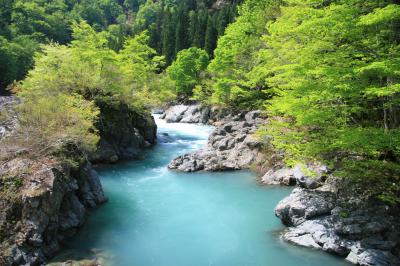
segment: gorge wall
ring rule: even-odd
[[[112,163],[122,159],[136,158],[143,149],[156,143],[156,134],[157,128],[153,118],[149,113],[137,113],[124,105],[114,106],[100,106],[101,116],[97,126],[99,131],[100,139],[97,151],[89,155],[74,149],[69,150],[68,158],[74,163],[67,163],[56,156],[50,155],[37,157],[26,154],[22,147],[21,151],[14,152],[0,162],[0,265],[42,265],[58,251],[64,238],[73,235],[84,222],[89,209],[95,208],[106,201],[99,177],[93,167],[92,163]],[[18,113],[14,114],[0,121],[0,139],[12,135],[14,130],[18,125]],[[20,103],[15,97],[0,97],[0,113],[12,112],[14,105]]]

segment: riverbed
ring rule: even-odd
[[[70,259],[89,259],[96,256],[106,265],[125,266],[198,266],[213,265],[217,266],[312,265],[348,265],[340,259],[322,252],[298,247],[282,242],[278,236],[284,228],[275,216],[273,211],[278,201],[290,194],[291,189],[282,187],[267,187],[258,185],[254,174],[248,171],[208,173],[182,173],[168,170],[167,166],[170,160],[179,155],[201,148],[206,142],[213,127],[202,125],[180,124],[168,124],[156,118],[158,126],[158,144],[144,153],[142,159],[104,167],[98,169],[108,202],[96,210],[91,212],[86,223],[77,235],[67,242],[65,248],[55,261]]]

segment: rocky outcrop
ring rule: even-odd
[[[1,185],[0,206],[0,238],[1,242],[0,251],[0,265],[41,265],[58,250],[60,241],[66,236],[74,232],[84,221],[87,209],[95,207],[106,200],[97,174],[89,162],[85,162],[79,169],[75,169],[61,165],[56,160],[46,159],[39,160],[18,158],[0,164],[0,179]]]
[[[261,144],[259,140],[253,135],[260,125],[265,124],[265,119],[261,117],[261,111],[254,111],[246,113],[242,113],[232,117],[229,117],[215,124],[216,128],[209,138],[206,147],[200,150],[190,154],[186,154],[175,159],[169,164],[169,168],[181,171],[190,172],[203,170],[207,171],[236,170],[247,168],[255,161],[260,152]]]
[[[346,258],[349,262],[360,265],[400,265],[400,222],[398,218],[399,211],[377,202],[367,202],[350,198],[344,199],[334,182],[328,183],[316,189],[295,188],[290,196],[284,199],[276,206],[275,213],[289,228],[283,233],[282,238],[287,241],[298,245],[323,250]]]
[[[101,112],[97,127],[99,131],[100,139],[97,151],[89,156],[80,152],[74,147],[66,147],[66,154],[57,159],[51,155],[43,155],[31,154],[22,147],[18,147],[18,152],[6,152],[7,156],[1,158],[0,165],[0,265],[41,265],[59,249],[59,245],[65,236],[70,236],[83,224],[88,209],[96,207],[106,200],[97,172],[92,168],[91,162],[116,162],[117,160],[137,157],[143,148],[150,146],[156,142],[156,125],[152,116],[148,113],[139,113],[123,103],[113,106],[97,102]],[[1,114],[7,113],[6,119],[0,121],[0,138],[9,136],[17,125],[18,117],[12,107],[20,101],[13,97],[0,97],[0,110]]]
[[[101,111],[100,119],[97,125],[99,130],[100,138],[97,151],[90,156],[90,160],[95,163],[114,163],[122,159],[131,159],[139,157],[144,149],[151,146],[156,143],[156,138],[157,126],[153,118],[150,113],[139,113],[128,106],[121,103],[117,108],[106,104],[97,103],[100,107]]]
[[[292,186],[297,185],[303,188],[314,189],[321,186],[326,179],[328,175],[328,171],[327,167],[321,164],[313,163],[315,164],[301,165],[297,165],[293,168],[284,167],[280,163],[278,167],[273,167],[266,172],[260,179],[261,183],[267,185],[279,185]]]
[[[0,96],[0,112],[2,116],[0,116],[0,139],[7,136],[11,134],[16,126],[18,117],[15,111],[13,110],[15,105],[20,103],[20,102],[16,97],[10,96]]]
[[[161,119],[165,119],[167,123],[196,123],[211,124],[215,122],[223,120],[228,121],[240,114],[235,111],[216,107],[202,106],[204,105],[197,104],[189,105],[179,104],[169,107],[160,117]]]

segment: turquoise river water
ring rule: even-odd
[[[215,173],[180,173],[168,170],[167,165],[171,159],[186,152],[192,151],[204,145],[212,128],[207,126],[183,124],[168,124],[156,118],[158,126],[158,145],[147,151],[142,160],[131,161],[101,168],[99,170],[104,189],[109,201],[91,213],[85,225],[73,239],[67,243],[66,248],[59,258],[80,259],[95,256],[100,257],[105,265],[126,266],[226,266],[307,265],[347,265],[342,260],[324,253],[287,244],[280,240],[279,234],[284,228],[274,214],[273,210],[278,201],[290,194],[290,189],[279,187],[271,188],[258,185],[254,175],[247,171]]]

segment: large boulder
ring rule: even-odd
[[[400,223],[398,219],[398,212],[378,202],[361,201],[353,198],[344,198],[338,189],[337,182],[331,180],[322,186],[315,189],[299,187],[294,189],[291,195],[279,202],[275,209],[275,214],[285,225],[290,226],[281,234],[284,240],[297,245],[318,249],[344,257],[349,262],[360,265],[400,265],[399,257],[400,253]]]
[[[317,165],[313,164],[315,165],[310,165],[306,166],[298,165],[293,169],[293,174],[295,178],[298,185],[303,188],[310,189],[314,189],[320,186],[321,186],[323,179],[325,176],[327,172],[327,167],[322,165]],[[305,172],[309,172],[315,174],[315,176],[314,177],[306,174],[308,173]]]
[[[166,120],[166,122],[171,123],[176,123],[181,121],[186,111],[188,110],[189,106],[185,105],[174,105],[166,110],[164,114],[161,115],[161,118]]]
[[[0,257],[0,265],[41,265],[59,249],[59,245],[64,236],[68,236],[75,232],[77,228],[83,224],[87,209],[97,206],[106,200],[97,174],[92,168],[90,163],[86,161],[77,169],[68,167],[51,158],[29,159],[16,158],[0,164],[0,181],[2,188],[0,195],[0,230],[8,234],[1,234]]]
[[[268,170],[261,178],[261,182],[266,185],[279,185],[292,186],[296,184],[296,179],[294,176],[294,170],[290,168],[281,168],[276,170],[272,169]]]
[[[183,104],[179,104],[171,106],[167,109],[164,112],[160,117],[160,118],[165,120],[168,123],[197,123],[210,124],[224,119],[228,119],[232,120],[236,113],[230,110],[217,107],[212,107],[206,106],[199,104],[193,104],[189,105]],[[258,116],[260,114],[253,114],[250,118]],[[256,111],[256,113],[260,111]]]
[[[142,153],[144,148],[146,148],[156,143],[157,126],[153,117],[150,113],[139,113],[128,106],[129,105],[121,104],[116,107],[107,104],[97,103],[100,107],[101,111],[100,119],[96,126],[99,130],[100,140],[98,146],[97,151],[90,155],[90,161],[97,163],[113,163],[122,159],[129,159],[138,158]]]
[[[322,189],[314,191],[310,191],[306,189],[300,188],[295,188],[290,195],[279,202],[275,209],[275,213],[277,217],[281,219],[284,224],[289,225],[298,225],[307,220],[317,217],[330,214],[331,210],[335,207],[335,193],[329,189]]]

